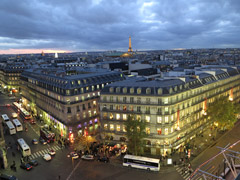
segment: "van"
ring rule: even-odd
[[[18,114],[16,113],[12,113],[12,118],[17,118]]]

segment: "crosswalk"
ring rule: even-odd
[[[187,180],[190,176],[192,174],[189,173],[189,169],[183,166],[177,166],[175,167],[177,172],[181,175],[183,179]]]
[[[41,150],[30,155],[29,158],[31,160],[36,159],[43,156],[45,154],[46,154],[52,149],[55,151],[57,151],[61,149],[58,145],[57,145],[50,147],[43,150]]]

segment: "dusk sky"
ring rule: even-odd
[[[117,50],[127,51],[128,47],[128,37],[132,36],[132,46],[133,50],[150,50],[165,49],[188,48],[217,48],[240,47],[240,0],[155,0],[151,1],[141,0],[0,0],[0,54],[7,53],[39,53],[43,50],[47,52],[57,51],[61,52],[82,51]]]

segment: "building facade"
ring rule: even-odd
[[[156,155],[170,153],[180,147],[185,145],[198,134],[202,132],[213,123],[205,117],[208,105],[214,102],[214,99],[222,95],[229,96],[229,100],[239,101],[240,93],[240,76],[238,68],[229,68],[209,69],[200,69],[196,71],[194,76],[170,77],[163,79],[150,81],[135,79],[128,79],[124,81],[113,83],[107,86],[102,90],[100,104],[102,124],[105,137],[108,141],[113,141],[117,143],[126,143],[126,132],[124,124],[130,114],[134,114],[136,118],[146,121],[146,132],[148,135],[144,148],[144,152]]]
[[[71,68],[67,69],[57,68],[52,68],[48,69],[30,69],[23,72],[21,76],[22,103],[25,108],[30,111],[33,115],[42,120],[49,125],[52,130],[64,137],[68,137],[70,132],[75,135],[84,133],[90,135],[96,133],[100,124],[99,119],[99,107],[98,103],[100,95],[100,90],[109,83],[125,79],[124,78],[123,74],[119,72],[112,72],[104,70],[104,71],[93,69]]]

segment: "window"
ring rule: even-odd
[[[120,120],[120,114],[116,114],[116,119],[119,120]]]
[[[161,104],[162,103],[162,99],[158,98],[158,104]]]
[[[150,134],[150,128],[148,127],[146,127],[146,134]]]
[[[169,123],[168,116],[165,116],[165,123]]]
[[[86,110],[85,104],[82,105],[83,110]]]
[[[88,111],[88,112],[89,117],[93,116],[92,115],[91,111]]]
[[[88,108],[90,109],[91,108],[91,104],[89,102],[88,104]]]
[[[150,104],[150,98],[146,98],[146,103],[149,104]]]
[[[86,112],[83,112],[83,118],[86,118]]]
[[[127,97],[123,97],[123,102],[126,103],[127,101]]]
[[[134,103],[134,97],[130,97],[130,103]]]
[[[161,95],[162,93],[162,89],[160,87],[158,90],[158,95]]]
[[[137,99],[137,103],[141,103],[141,97],[138,97]]]
[[[124,112],[125,111],[127,110],[127,106],[125,104],[123,107]]]
[[[141,115],[137,115],[136,118],[136,120],[140,121],[141,119]]]
[[[158,135],[161,135],[162,132],[161,128],[157,128],[157,131]]]
[[[126,132],[126,127],[127,126],[123,125],[123,132]]]
[[[109,117],[112,121],[113,117],[113,114],[111,112]]]
[[[76,108],[78,113],[80,110],[80,106],[78,105]]]
[[[169,110],[168,107],[165,107],[165,113],[168,113]]]
[[[164,98],[164,104],[168,104],[168,98]]]
[[[134,92],[134,88],[131,88],[130,91],[131,94],[135,93]]]
[[[110,130],[113,131],[114,129],[114,125],[112,124],[110,124]]]
[[[151,94],[151,89],[149,88],[146,89],[146,94]]]
[[[75,100],[78,101],[80,99],[77,97],[75,97]]]
[[[157,118],[157,123],[162,123],[162,118],[163,117],[159,116]]]
[[[107,130],[108,128],[108,124],[104,124],[104,129]]]
[[[165,128],[165,135],[168,135],[168,128]]]
[[[103,118],[106,119],[107,117],[107,113],[103,113]]]
[[[96,104],[96,101],[93,101],[93,105],[95,108]]]
[[[120,106],[118,105],[116,105],[116,110],[120,110]]]
[[[123,120],[127,120],[127,114],[123,114]]]
[[[138,88],[137,90],[137,94],[141,94],[141,88]]]
[[[123,88],[123,93],[127,93],[127,88]]]
[[[146,114],[150,114],[150,107],[146,107]]]
[[[117,131],[120,131],[120,125],[117,125],[116,128]]]
[[[117,93],[120,93],[120,87],[117,87],[116,90]]]
[[[113,105],[110,105],[110,110],[113,110]]]
[[[114,89],[112,87],[109,89],[110,93],[113,93],[114,91]]]
[[[148,122],[149,124],[150,120],[150,116],[146,116],[145,118],[146,122]]]
[[[97,113],[96,109],[95,111],[94,109],[94,115],[98,114]]]
[[[113,96],[110,96],[110,102],[113,102]]]
[[[173,131],[173,127],[171,127],[171,134]]]
[[[141,112],[141,106],[137,106],[137,112]]]
[[[70,90],[66,90],[66,95],[70,95]],[[49,93],[49,92],[48,92]],[[49,94],[48,95],[49,95]]]
[[[71,107],[68,107],[67,109],[67,113],[71,113]]]

